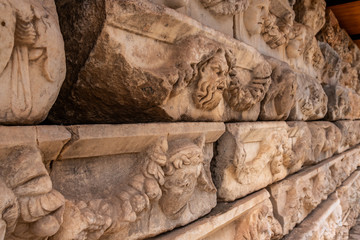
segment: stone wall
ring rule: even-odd
[[[333,239],[356,239],[360,209],[360,51],[322,0],[56,0],[0,0],[0,240],[33,240],[204,239],[208,240]]]

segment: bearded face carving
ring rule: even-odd
[[[217,107],[222,99],[222,96],[226,85],[229,68],[227,61],[225,57],[225,50],[219,49],[216,53],[198,64],[198,80],[196,84],[195,90],[193,94],[193,100],[197,108],[205,110],[210,111]]]

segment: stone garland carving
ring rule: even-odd
[[[0,187],[1,191],[0,202],[0,237],[5,235],[5,239],[43,239],[53,235],[57,232],[62,224],[65,200],[61,194],[52,188],[52,183],[47,171],[42,161],[42,157],[40,152],[36,147],[30,146],[20,146],[2,150],[2,156],[0,160]]]
[[[65,77],[65,56],[63,46],[63,42],[58,23],[55,5],[53,1],[41,2],[34,0],[25,1],[15,0],[3,0],[0,7],[1,23],[0,30],[2,38],[1,46],[0,63],[0,124],[30,124],[40,122],[46,118],[47,114],[55,100]]]
[[[203,150],[205,143],[205,136],[199,138],[194,142],[188,139],[179,139],[168,142],[165,138],[160,138],[158,142],[149,148],[141,156],[141,169],[130,178],[126,186],[120,187],[114,195],[107,198],[91,200],[87,202],[83,201],[72,201],[67,203],[70,207],[65,209],[64,222],[60,230],[52,239],[97,239],[102,236],[114,234],[135,238],[155,235],[160,230],[149,221],[169,221],[171,228],[183,222],[185,217],[187,222],[195,217],[191,214],[198,214],[199,210],[193,213],[194,209],[191,210],[190,201],[197,191],[203,191],[213,196],[216,191],[208,172],[204,166]],[[149,226],[139,232],[128,233],[131,224],[140,224]],[[201,214],[205,214],[208,210],[200,209]],[[78,227],[74,230],[74,224]]]
[[[297,223],[299,223],[314,209],[332,192],[357,168],[358,164],[357,158],[360,150],[358,148],[351,151],[328,160],[316,166],[310,168],[278,183],[272,184],[269,188],[271,196],[276,207],[274,207],[277,217],[278,215],[285,235],[290,232]]]

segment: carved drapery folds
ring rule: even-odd
[[[26,124],[37,123],[45,119],[58,94],[61,85],[65,77],[65,56],[63,46],[63,41],[59,26],[54,2],[41,3],[35,0],[27,1],[14,0],[14,1],[2,0],[0,9],[1,15],[1,37],[2,41],[1,45],[0,74],[0,123],[5,124]]]

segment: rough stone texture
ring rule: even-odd
[[[15,0],[0,0],[0,20],[1,24],[0,29],[0,124],[32,124],[41,122],[45,119],[51,107],[55,101],[65,77],[65,62],[64,45],[59,26],[55,5],[53,0],[46,1],[32,0],[27,1]]]
[[[342,137],[340,145],[338,149],[339,154],[340,153],[360,143],[360,121],[338,121],[334,124],[340,129]]]
[[[347,239],[339,236],[341,221],[342,210],[339,199],[333,194],[329,199],[324,202],[306,219],[296,228],[287,236],[283,239],[288,240],[296,240],[319,239]]]
[[[309,27],[313,30],[315,34],[321,30],[321,29],[324,25],[326,20],[325,17],[325,12],[326,4],[325,0],[297,0],[293,7],[295,12],[295,19],[296,21],[305,25]]]
[[[360,183],[360,172],[356,171],[337,189],[335,193],[331,195],[328,199],[321,203],[310,215],[285,238],[286,240],[317,239],[359,239],[349,235],[349,229],[356,224],[357,218],[360,212],[360,197],[359,193]]]
[[[360,221],[359,217],[356,221],[356,225],[352,228],[351,229],[349,235],[349,240],[356,240],[360,239]]]
[[[327,160],[319,164],[304,170],[280,182],[271,185],[268,189],[271,195],[271,199],[274,206],[274,214],[282,226],[283,233],[287,234],[313,210],[335,190],[359,165],[358,156],[359,158],[360,148],[357,147]]]
[[[218,189],[218,195],[220,199],[227,201],[231,201],[267,186],[272,183],[284,178],[289,174],[300,170],[303,165],[310,165],[315,164],[322,160],[332,156],[338,150],[341,139],[341,132],[335,125],[329,122],[313,122],[309,123],[297,122],[258,122],[254,123],[234,123],[226,124],[226,133],[219,139],[217,149],[217,155],[211,169],[215,174],[215,183]]]
[[[274,217],[271,203],[269,199],[269,194],[265,189],[244,198],[233,203],[219,203],[215,209],[210,214],[194,223],[166,234],[153,238],[155,240],[162,240],[171,239],[175,240],[198,239],[214,240],[218,239],[227,240],[231,240],[235,239],[242,240],[248,239],[257,240],[278,239],[282,236],[280,224],[278,222]]]
[[[257,120],[260,109],[260,102],[264,97],[270,84],[271,67],[259,53],[253,48],[213,30],[201,25],[196,21],[166,7],[145,1],[123,1],[119,2],[107,0],[101,4],[91,0],[89,5],[86,1],[81,2],[57,1],[67,49],[71,52],[75,42],[89,41],[76,52],[79,54],[69,56],[67,77],[58,101],[53,108],[50,118],[55,121],[65,123],[79,122],[84,123],[142,122],[146,121],[203,120],[219,121],[238,120]],[[74,21],[70,16],[76,14],[97,22],[96,37],[86,38],[95,29],[90,25],[82,26],[83,18]],[[102,15],[93,9],[97,9],[107,17],[98,19]]]
[[[44,163],[54,160],[58,157],[59,150],[70,140],[70,133],[63,127],[51,126],[17,127],[10,127],[0,126],[0,170],[0,187],[1,191],[0,200],[0,237],[4,236],[7,239],[44,239],[55,234],[59,230],[64,210],[65,199],[60,193],[52,188],[52,182],[46,169]]]
[[[61,153],[58,161],[53,162],[51,176],[54,187],[67,198],[64,215],[64,221],[59,231],[52,239],[66,240],[75,239],[132,239],[147,238],[186,224],[208,213],[216,204],[216,189],[212,182],[210,171],[210,164],[213,154],[213,142],[217,140],[224,131],[224,123],[176,123],[168,124],[109,125],[75,126],[67,127],[73,136]]]

